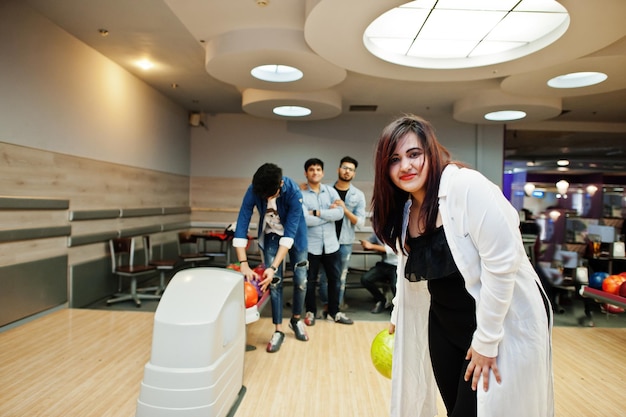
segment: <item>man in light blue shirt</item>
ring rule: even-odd
[[[339,251],[339,243],[335,227],[335,222],[343,218],[344,212],[342,207],[335,202],[340,199],[336,189],[321,183],[324,175],[323,171],[324,163],[315,157],[305,161],[305,175],[307,179],[307,188],[302,192],[307,230],[309,267],[305,300],[305,325],[314,326],[317,309],[316,290],[320,265],[323,265],[328,281],[328,313],[335,322],[343,324],[353,324],[352,320],[339,311],[339,303],[338,284],[341,274],[341,255]]]
[[[366,214],[365,210],[366,204],[364,193],[352,184],[358,165],[358,161],[350,156],[346,156],[341,159],[338,170],[338,177],[333,188],[339,193],[340,199],[334,202],[343,208],[344,216],[339,221],[335,222],[336,230],[340,246],[341,264],[341,273],[339,285],[339,306],[343,309],[348,308],[344,302],[345,286],[353,244],[355,241],[355,233],[356,227],[364,226]],[[320,285],[319,292],[321,303],[327,306],[328,302],[327,285],[327,281],[325,270],[321,267],[320,274]]]

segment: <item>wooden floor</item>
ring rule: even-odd
[[[154,313],[63,309],[18,327],[0,333],[0,417],[46,416],[55,417],[82,416],[105,416],[128,417],[134,416],[144,365],[149,360]],[[285,416],[314,417],[325,415],[375,417],[388,415],[390,382],[375,371],[369,359],[369,345],[374,335],[385,326],[380,322],[358,322],[349,327],[321,321],[308,329],[311,340],[305,343],[296,340],[290,330],[286,331],[286,341],[279,353],[269,354],[264,351],[265,345],[273,330],[270,320],[263,318],[247,327],[247,343],[258,348],[245,353],[244,381],[247,391],[235,415],[241,417]],[[626,416],[624,393],[626,386],[626,329],[558,327],[554,329],[554,360],[556,411],[557,417],[621,417]]]

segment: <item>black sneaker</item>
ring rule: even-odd
[[[335,316],[334,321],[337,323],[343,324],[347,324],[349,325],[353,324],[353,320],[349,319],[344,313],[340,312],[338,312]]]
[[[267,346],[266,351],[270,353],[272,353],[277,352],[280,348],[284,340],[285,336],[283,332],[277,331],[272,335],[272,337],[270,341]]]
[[[305,329],[304,323],[301,320],[293,318],[290,321],[289,327],[294,331],[296,339],[300,340],[301,341],[307,341],[309,340],[308,335]]]
[[[385,303],[379,300],[371,310],[371,313],[376,314],[378,314],[384,311],[385,307]]]

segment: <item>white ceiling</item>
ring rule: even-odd
[[[320,113],[332,118],[353,112],[355,106],[376,106],[375,114],[394,115],[410,111],[428,117],[447,115],[467,123],[481,123],[482,110],[495,103],[527,102],[540,111],[525,120],[507,125],[507,159],[536,160],[565,158],[606,161],[606,171],[626,171],[626,156],[626,3],[622,0],[560,0],[570,14],[570,27],[560,39],[539,52],[505,63],[462,70],[438,70],[401,67],[381,60],[368,53],[362,42],[363,29],[378,15],[404,1],[322,0],[269,0],[268,6],[262,7],[252,0],[25,0],[62,28],[159,90],[190,111],[210,114],[247,112],[261,117],[274,97],[319,97]],[[301,67],[306,75],[300,83],[272,85],[252,79],[248,65],[268,64],[269,58],[284,60],[278,63]],[[571,90],[553,90],[544,85],[549,78],[563,73],[592,70],[607,71],[610,81],[594,86]],[[134,63],[144,56],[156,63],[151,71],[140,70]],[[101,36],[98,29],[107,29],[108,37]]]

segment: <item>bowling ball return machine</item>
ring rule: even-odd
[[[155,313],[151,357],[144,369],[144,377],[137,402],[136,417],[212,417],[233,416],[246,391],[243,385],[244,354],[246,347],[246,323],[259,317],[252,312],[246,312],[242,273],[222,268],[198,267],[179,271],[172,279],[165,290]]]

